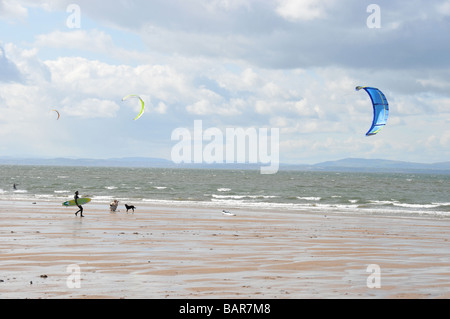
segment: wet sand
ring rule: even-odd
[[[110,213],[107,205],[91,204],[85,205],[85,218],[75,217],[76,208],[49,202],[4,202],[0,203],[0,298],[253,298],[257,299],[296,298],[450,298],[450,218],[410,218],[321,213],[244,210],[232,210],[237,216],[223,216],[220,208],[171,207],[138,205],[135,213],[127,213],[121,203],[119,212]],[[373,279],[378,274],[368,271],[368,266],[376,264],[380,269],[379,282]],[[372,288],[378,282],[380,288]]]

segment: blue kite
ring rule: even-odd
[[[373,106],[373,119],[372,126],[366,134],[366,136],[371,136],[377,134],[387,123],[389,112],[389,107],[388,102],[385,96],[379,89],[371,87],[365,87],[357,86],[356,89],[358,91],[364,89],[369,95],[371,99]]]

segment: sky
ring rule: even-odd
[[[450,161],[450,0],[377,1],[349,0],[150,0],[80,0],[58,1],[0,0],[0,156],[21,157],[60,157],[83,158],[152,157],[171,159],[171,151],[178,141],[171,138],[177,128],[194,129],[194,121],[201,120],[203,129],[214,128],[225,134],[227,128],[279,129],[279,159],[281,163],[308,164],[350,157],[397,160],[429,163]],[[356,86],[378,87],[389,100],[390,113],[387,125],[375,136],[365,136],[372,123],[373,112],[370,99],[364,91],[355,91]],[[139,120],[134,120],[141,107],[136,99],[121,100],[129,94],[138,94],[145,101],[145,112]]]

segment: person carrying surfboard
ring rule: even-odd
[[[79,209],[75,214],[77,217],[77,213],[80,212],[80,217],[84,217],[83,214],[83,208],[82,206],[78,204],[79,194],[78,190],[77,192],[76,190],[74,198],[75,202]]]

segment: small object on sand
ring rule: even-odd
[[[236,215],[228,211],[224,210],[222,210],[222,214],[229,216],[236,216]]]
[[[44,274],[45,275],[40,275],[41,278],[47,278],[48,276]]]

